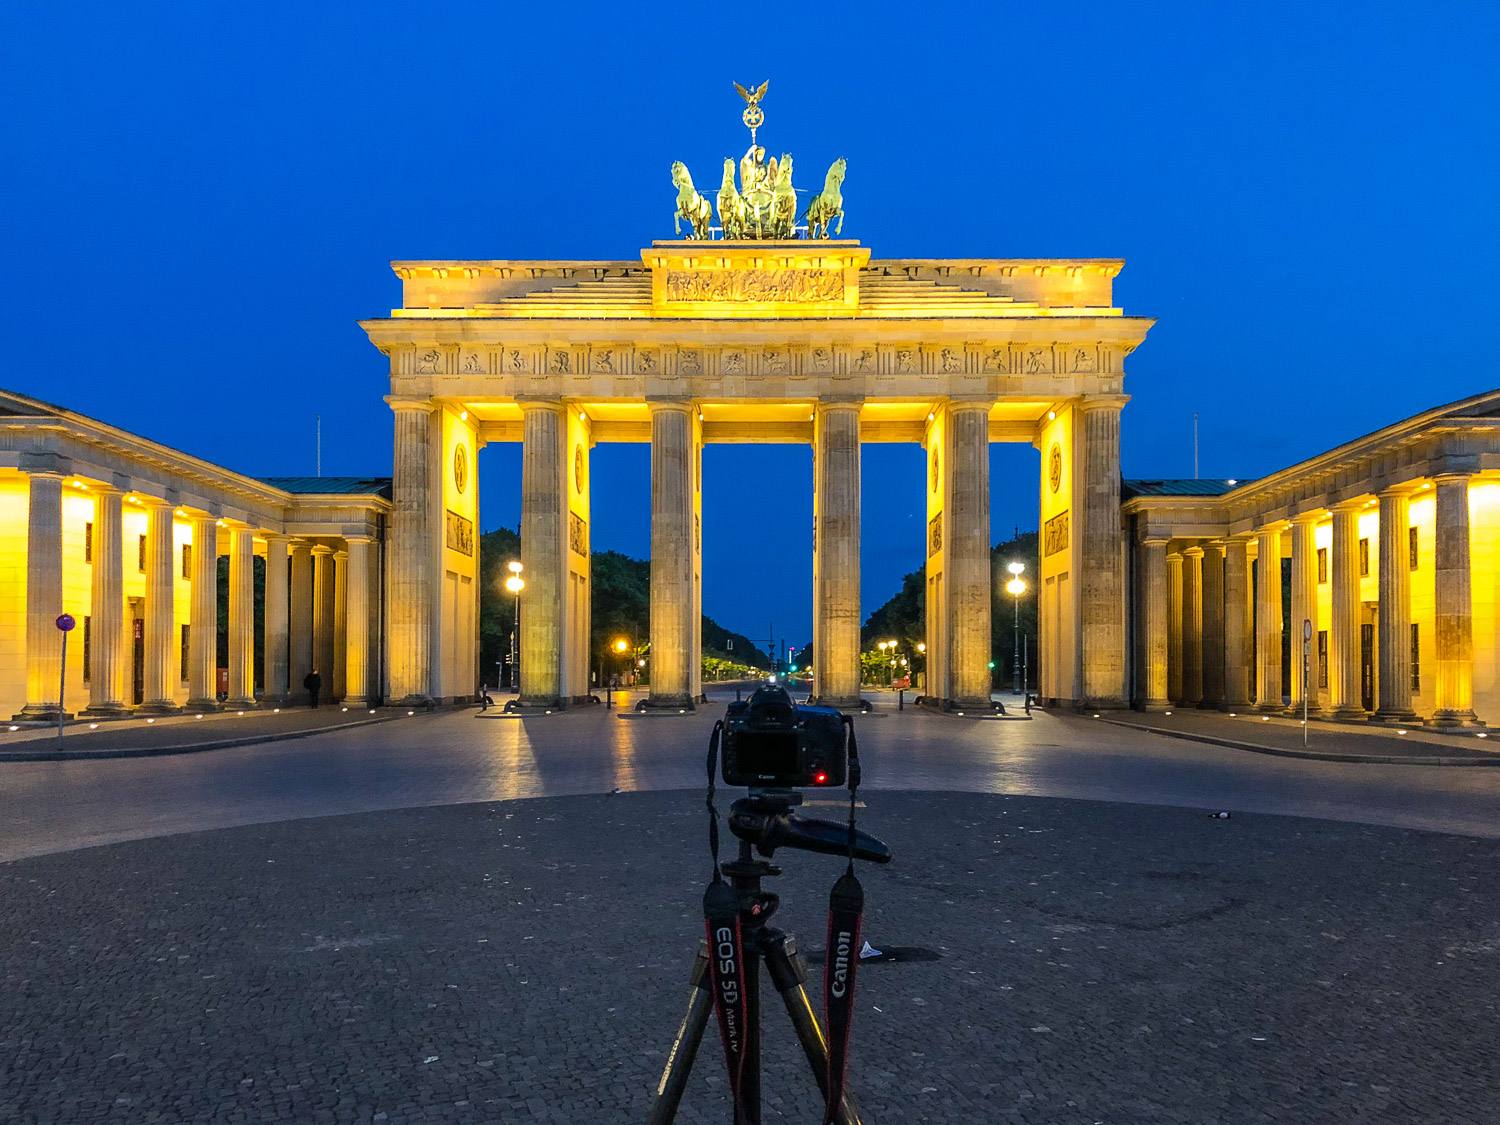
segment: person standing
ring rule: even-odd
[[[303,685],[309,694],[310,707],[315,708],[319,707],[319,699],[322,680],[318,671],[314,669],[305,677]]]

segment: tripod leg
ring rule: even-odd
[[[826,1038],[804,986],[807,979],[805,960],[797,953],[794,940],[781,933],[767,941],[764,953],[768,971],[785,1004],[793,1026],[821,1093],[827,1096],[828,1049]],[[855,1096],[846,1087],[834,1119],[840,1125],[863,1125]]]
[[[669,1054],[647,1125],[671,1125],[684,1091],[695,1056],[713,1011],[713,999],[708,980],[707,943],[701,941],[691,977],[692,990],[687,1009]]]

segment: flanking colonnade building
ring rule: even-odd
[[[1126,481],[1123,511],[1132,545],[1133,702],[1146,710],[1193,706],[1278,713],[1358,720],[1464,729],[1500,720],[1500,391],[1492,391],[1417,415],[1256,481]],[[1306,689],[1303,674],[1304,637],[1307,651]]]
[[[250,708],[301,697],[303,677],[317,668],[327,697],[362,706],[381,695],[383,559],[390,512],[389,479],[323,478],[254,479],[49,403],[0,390],[0,712],[21,719],[57,719],[62,670],[62,635],[55,622],[65,612],[78,622],[69,639],[63,708],[101,718]],[[220,556],[228,557],[228,615],[219,610],[218,571]],[[227,625],[227,683],[219,678],[218,634]]]

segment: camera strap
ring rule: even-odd
[[[706,802],[709,814],[709,837],[713,866],[712,879],[703,897],[710,982],[724,1048],[737,1125],[742,1118],[741,1088],[746,1047],[748,1003],[744,982],[744,949],[738,898],[730,884],[723,879],[719,865],[719,834],[714,782],[717,756],[724,733],[724,722],[716,722],[709,744],[707,767],[708,782]]]
[[[830,895],[828,937],[826,945],[824,983],[824,1015],[829,1039],[825,1110],[823,1125],[832,1123],[843,1098],[849,1044],[854,1012],[853,1003],[864,900],[863,889],[854,871],[856,795],[861,775],[853,719],[846,714],[843,718],[847,733],[850,806],[848,819],[849,853],[847,871],[837,880]]]

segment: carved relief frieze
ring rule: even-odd
[[[418,348],[416,353],[414,371],[418,374],[439,374],[446,373],[445,355],[438,347]]]
[[[720,372],[726,376],[737,376],[746,374],[748,370],[748,361],[745,351],[738,349],[727,350],[721,355],[719,364]]]
[[[569,511],[569,548],[573,553],[586,557],[588,553],[588,541],[587,524],[577,512]]]
[[[1010,372],[1011,368],[1010,350],[1008,346],[987,346],[982,350],[981,359],[981,371],[985,373],[1004,374]]]
[[[464,374],[483,374],[488,373],[490,366],[488,353],[476,350],[466,350],[461,353],[460,362],[460,371]]]
[[[874,374],[878,369],[878,351],[872,347],[860,347],[853,350],[851,354],[850,369],[854,374]]]
[[[547,362],[546,367],[547,373],[554,375],[570,375],[576,373],[576,366],[571,352],[565,348],[548,348],[547,353]]]
[[[938,357],[940,371],[945,374],[962,373],[965,369],[965,359],[962,349],[955,347],[945,347],[940,350]]]
[[[807,361],[808,371],[813,374],[830,374],[834,372],[834,353],[831,348],[824,346],[815,346],[810,351]]]
[[[769,374],[788,374],[792,371],[789,354],[785,349],[775,348],[766,348],[763,357],[764,371]]]
[[[667,302],[794,303],[841,302],[845,296],[843,271],[822,269],[746,270],[708,270],[682,269],[667,272],[665,294]]]
[[[914,374],[920,372],[921,356],[920,349],[913,346],[901,346],[893,350],[891,372],[897,374]]]
[[[595,347],[590,350],[589,357],[589,369],[592,373],[607,374],[619,374],[616,357],[616,349]]]
[[[676,369],[674,374],[681,376],[686,375],[696,375],[704,373],[704,359],[702,353],[697,348],[681,348],[676,353]]]
[[[657,349],[649,348],[640,348],[635,351],[633,357],[633,365],[636,373],[644,375],[655,375],[661,371],[661,358],[660,353]]]
[[[1097,348],[1090,346],[1084,347],[1072,346],[1068,350],[1068,371],[1072,373],[1089,374],[1099,372],[1099,361]]]
[[[1054,373],[1053,350],[1049,345],[1036,346],[1027,344],[1022,350],[1022,371],[1027,374],[1049,374]]]
[[[928,529],[928,557],[932,556],[942,549],[943,512],[939,511],[929,520]]]

